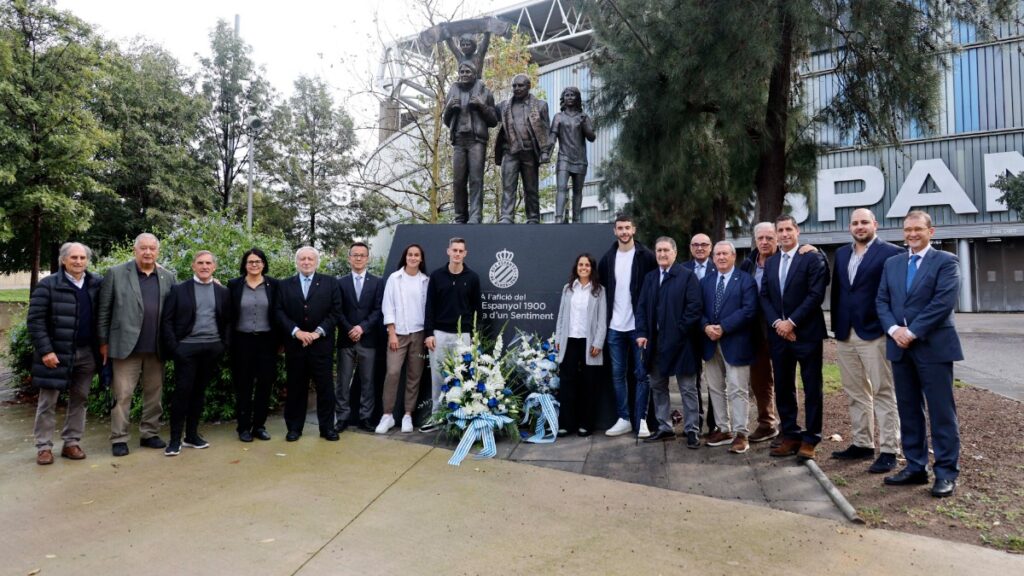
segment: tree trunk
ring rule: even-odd
[[[714,199],[712,203],[713,228],[711,238],[726,239],[726,207],[727,199],[723,196],[719,196]]]
[[[791,89],[791,80],[793,53],[793,24],[787,13],[786,0],[780,0],[778,4],[778,16],[781,33],[778,57],[771,74],[765,120],[765,132],[755,178],[755,185],[757,196],[757,220],[762,221],[772,221],[783,211],[786,188],[786,155],[788,112]]]
[[[41,227],[42,215],[41,208],[37,206],[32,209],[31,221],[32,220],[32,249],[31,256],[32,260],[30,282],[30,291],[34,289],[39,281],[40,265],[41,241]]]

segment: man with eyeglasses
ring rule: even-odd
[[[375,390],[373,376],[377,344],[383,319],[382,308],[384,284],[379,277],[368,272],[369,250],[368,245],[362,242],[354,242],[349,249],[349,263],[351,267],[351,274],[339,278],[342,301],[342,312],[338,326],[337,344],[338,350],[338,375],[336,385],[336,428],[340,433],[347,427],[351,415],[350,392],[353,376],[357,375],[359,380],[360,402],[358,427],[371,433],[376,427],[370,422],[375,406]]]
[[[695,362],[697,372],[695,376],[696,380],[698,403],[700,417],[698,426],[703,427],[703,422],[707,422],[707,437],[719,432],[715,419],[713,406],[709,397],[706,413],[701,386],[702,372],[703,365],[700,356],[704,344],[702,330],[698,325],[690,335],[691,348],[697,356]],[[707,273],[714,271],[715,267],[710,258],[712,245],[709,235],[702,233],[697,233],[691,238],[690,247],[691,260],[684,262],[682,266],[694,272],[700,283]],[[682,421],[682,413],[675,409],[672,415],[673,421]]]

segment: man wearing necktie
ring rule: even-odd
[[[691,259],[683,263],[684,267],[694,272],[699,282],[716,268],[711,258],[712,245],[710,237],[703,233],[697,233],[690,240],[690,251]],[[698,357],[696,364],[697,369],[696,376],[696,384],[698,392],[698,404],[700,416],[700,427],[706,421],[709,436],[719,431],[715,416],[714,406],[709,397],[706,410],[701,389],[702,369],[702,363]],[[698,324],[691,335],[691,340],[694,352],[700,355],[704,345],[704,335]]]
[[[748,426],[750,366],[754,356],[753,333],[758,303],[757,285],[753,277],[735,267],[736,255],[735,245],[728,241],[721,241],[715,245],[713,254],[715,269],[710,271],[701,282],[703,301],[712,304],[703,306],[702,322],[703,332],[703,359],[706,363],[704,372],[711,402],[719,416],[721,430],[708,434],[707,446],[721,446],[730,443],[730,453],[745,453],[748,448]]]
[[[877,295],[876,306],[881,325],[887,332],[886,356],[891,362],[900,421],[901,445],[908,464],[902,471],[883,480],[886,485],[915,485],[928,483],[928,432],[924,409],[927,405],[934,459],[933,468],[935,479],[931,494],[936,497],[947,497],[953,494],[959,472],[958,466],[960,446],[958,423],[953,392],[953,362],[964,359],[954,320],[954,311],[958,300],[960,284],[959,264],[956,256],[929,246],[934,230],[929,213],[914,210],[904,219],[904,236],[909,252],[893,256],[886,261]]]
[[[771,449],[770,456],[781,457],[797,454],[800,459],[814,459],[816,446],[821,441],[823,393],[822,388],[823,341],[827,336],[822,304],[829,279],[825,257],[818,252],[799,254],[799,229],[792,215],[782,214],[774,221],[780,250],[766,261],[761,287],[760,301],[768,331],[774,376],[776,401],[784,438],[778,447]],[[805,399],[804,428],[798,424],[799,406],[796,395],[796,371],[799,364]]]
[[[691,334],[700,321],[702,307],[699,283],[694,273],[675,262],[677,254],[676,243],[671,237],[659,237],[655,244],[655,256],[659,267],[648,273],[643,283],[636,313],[636,344],[644,351],[644,367],[647,371],[659,430],[644,441],[651,442],[675,439],[670,415],[669,376],[676,377],[683,403],[684,431],[687,437],[687,447],[695,449],[699,447],[699,413],[696,382],[696,366],[699,361],[693,349]],[[646,403],[642,397],[637,406],[639,412],[645,412]]]
[[[383,317],[382,306],[384,284],[379,277],[368,272],[369,248],[364,242],[354,242],[349,249],[349,262],[352,273],[339,279],[342,302],[342,312],[338,325],[338,377],[336,385],[336,429],[340,432],[346,428],[351,415],[350,389],[354,374],[358,375],[360,403],[358,426],[365,431],[372,432],[375,427],[370,421],[375,405],[374,366]]]
[[[287,383],[287,394],[284,413],[287,430],[286,441],[293,442],[301,437],[306,417],[309,381],[313,381],[317,395],[317,411],[320,435],[331,442],[339,440],[334,424],[335,396],[333,381],[333,350],[334,330],[340,319],[342,307],[341,294],[335,277],[316,273],[319,262],[319,253],[314,247],[304,246],[295,253],[297,274],[280,282],[280,295],[275,304],[276,319],[284,334],[290,335],[285,344]]]

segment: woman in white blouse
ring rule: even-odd
[[[589,436],[593,429],[598,391],[598,373],[603,361],[602,349],[604,345],[607,327],[607,304],[600,281],[596,262],[590,254],[584,253],[576,258],[569,280],[563,290],[556,326],[555,340],[558,353],[560,388],[559,436],[563,436],[575,428],[581,437]]]
[[[383,297],[382,310],[388,341],[386,356],[386,376],[383,388],[383,415],[375,431],[379,434],[385,434],[397,424],[393,415],[402,367],[406,366],[406,385],[404,399],[404,414],[401,425],[401,432],[413,432],[412,410],[415,406],[419,391],[419,386],[424,364],[424,316],[428,281],[423,249],[416,243],[406,247],[400,260],[398,270],[391,274],[386,284]]]

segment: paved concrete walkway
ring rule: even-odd
[[[1017,400],[1024,401],[1024,355],[1021,350],[1024,339],[1024,314],[967,314],[956,315],[956,322],[966,360],[955,363],[955,376],[965,382]]]
[[[296,443],[283,442],[281,420],[272,421],[273,441],[240,444],[230,424],[202,428],[212,448],[186,451],[174,459],[133,444],[129,457],[116,459],[109,456],[105,422],[92,422],[83,444],[90,457],[77,463],[61,459],[47,468],[35,465],[31,435],[32,407],[0,406],[0,570],[4,574],[169,574],[337,575],[342,574],[707,574],[764,573],[878,575],[1015,574],[1024,569],[1024,558],[978,547],[862,527],[776,510],[502,460],[468,461],[457,469],[446,464],[451,451],[349,431],[333,444],[308,434]],[[670,463],[661,485],[702,481],[710,492],[716,474],[700,470],[683,480],[691,464],[671,458],[680,445],[639,447],[618,469],[641,468],[639,450],[662,451]],[[516,447],[524,461],[535,448]],[[591,447],[590,456],[614,453]],[[573,443],[566,442],[558,450],[571,452]]]

